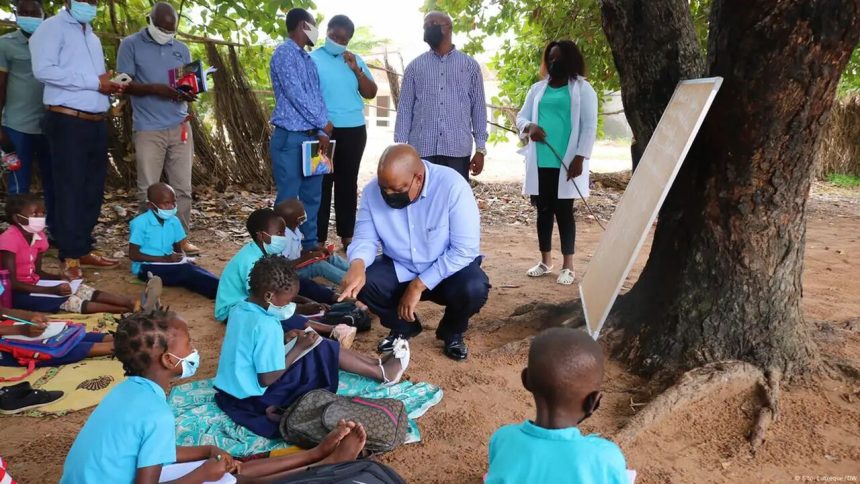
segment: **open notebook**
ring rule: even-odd
[[[319,337],[312,346],[304,351],[296,358],[294,362],[299,360],[309,353],[321,343],[323,339],[322,337]],[[298,338],[294,338],[285,344],[285,352],[288,354],[295,346]],[[307,333],[316,333],[312,328],[306,328],[304,331]]]
[[[4,336],[5,339],[24,341],[42,341],[58,335],[66,328],[66,322],[49,322],[48,326],[43,334],[36,337],[31,337],[20,335],[12,335]]]
[[[77,279],[72,281],[58,280],[39,280],[36,285],[42,287],[54,287],[66,283],[70,284],[71,288],[71,293],[72,295],[76,294],[80,287],[83,281],[82,279]],[[50,294],[43,294],[31,293],[31,296],[46,297],[59,298],[68,296],[62,296]]]
[[[176,480],[192,472],[205,463],[205,461],[194,461],[196,462],[179,463],[163,466],[159,480],[160,483],[164,483]],[[237,482],[237,480],[232,474],[225,474],[222,478],[216,481],[207,481],[207,483],[222,484],[232,484]]]

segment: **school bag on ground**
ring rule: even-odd
[[[371,320],[369,315],[351,302],[335,303],[321,318],[321,322],[325,324],[335,326],[339,324],[343,324],[355,327],[359,332],[368,331],[371,327]]]
[[[405,405],[398,399],[376,399],[340,396],[323,389],[309,391],[285,411],[280,424],[280,433],[286,441],[305,448],[312,448],[322,441],[341,419],[361,423],[366,430],[367,438],[365,449],[372,453],[381,453],[390,451],[404,443],[408,429],[408,419]]]
[[[383,464],[369,460],[358,460],[349,462],[311,467],[305,471],[293,474],[279,482],[283,484],[321,484],[325,483],[346,484],[360,483],[365,484],[405,484],[404,480],[391,468]]]
[[[33,340],[14,339],[0,336],[0,352],[4,353],[3,358],[13,358],[22,366],[26,367],[25,373],[17,377],[9,378],[0,378],[0,381],[14,382],[22,380],[34,372],[36,364],[65,356],[84,339],[86,332],[84,324],[67,323],[61,332],[49,338],[41,340],[37,339]]]

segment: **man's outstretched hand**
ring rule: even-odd
[[[340,291],[340,295],[337,302],[341,302],[345,299],[349,299],[356,298],[359,293],[366,283],[365,266],[364,261],[360,260],[356,260],[350,263],[349,269],[341,282]]]

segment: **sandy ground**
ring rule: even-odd
[[[534,417],[531,396],[521,387],[519,375],[525,361],[525,352],[499,350],[507,343],[531,336],[541,327],[541,320],[522,325],[499,324],[519,305],[534,300],[552,302],[571,300],[577,296],[577,287],[561,288],[552,279],[530,280],[523,274],[535,261],[537,243],[533,227],[496,225],[484,228],[483,251],[488,256],[484,265],[494,286],[488,304],[474,320],[467,339],[473,356],[466,362],[456,363],[444,357],[432,333],[441,311],[429,302],[418,307],[427,330],[413,341],[413,363],[406,375],[410,380],[431,382],[445,389],[444,401],[419,420],[424,442],[403,447],[382,458],[411,482],[478,482],[486,470],[487,444],[492,433],[501,425]],[[784,387],[780,420],[773,425],[762,448],[753,456],[745,439],[758,406],[753,390],[731,387],[660,422],[624,449],[629,467],[639,470],[639,483],[687,482],[779,482],[830,479],[840,483],[860,479],[860,382],[818,378]],[[834,199],[816,196],[809,219],[804,280],[804,312],[823,353],[842,355],[860,366],[860,283],[859,272],[860,196],[856,193]],[[14,476],[22,483],[56,482],[61,474],[64,456],[89,412],[83,411],[60,418],[0,418],[0,455],[8,461]],[[611,437],[649,397],[641,393],[645,382],[629,373],[621,362],[609,361],[602,408],[582,428]],[[163,301],[189,320],[194,341],[202,356],[201,379],[214,376],[224,328],[212,319],[212,303],[180,289],[169,289]],[[200,264],[218,272],[238,247],[206,242],[207,233],[197,232],[194,239],[207,250]],[[602,233],[598,225],[579,220],[577,266],[584,268]],[[96,286],[130,294],[137,291],[125,264],[120,270],[104,271],[94,278]],[[356,349],[370,353],[384,332],[376,323],[373,330],[358,337]],[[645,258],[641,256],[630,278],[635,277]]]

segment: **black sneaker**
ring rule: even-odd
[[[19,395],[28,392],[32,390],[30,383],[26,381],[13,385],[7,386],[0,388],[0,399],[7,395]]]
[[[380,353],[385,353],[393,351],[393,344],[396,339],[403,339],[407,340],[420,334],[423,329],[419,321],[416,319],[414,323],[409,323],[410,327],[407,332],[396,332],[392,330],[387,337],[385,337],[378,345],[376,350]]]
[[[0,396],[0,414],[9,415],[16,414],[50,404],[60,399],[64,396],[64,392],[60,391],[30,390],[29,392],[25,392],[18,394],[13,394],[7,393]]]

